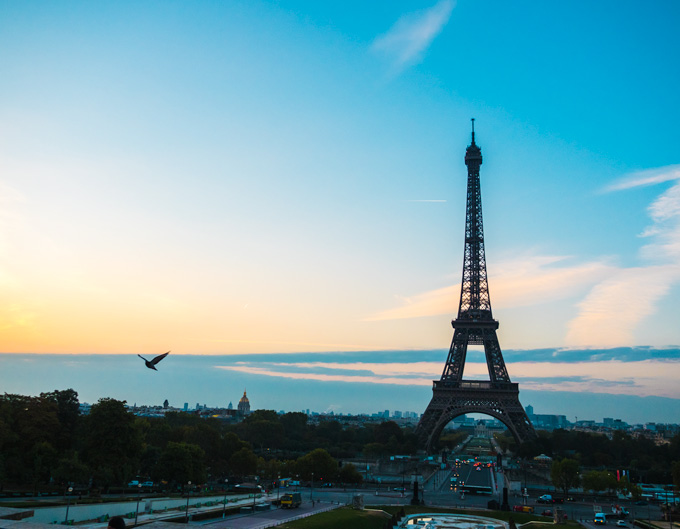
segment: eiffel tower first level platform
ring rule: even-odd
[[[416,429],[420,445],[429,452],[436,450],[438,440],[444,427],[457,416],[470,413],[477,413],[489,415],[504,423],[519,443],[535,438],[536,434],[520,401],[518,384],[511,382],[504,361],[497,336],[498,322],[493,319],[488,286],[484,242],[479,171],[482,161],[481,149],[476,145],[473,119],[472,144],[466,148],[465,162],[468,169],[464,257],[458,317],[453,321],[454,335],[441,378],[433,383],[433,396]],[[468,345],[483,345],[489,376],[488,381],[462,379]]]

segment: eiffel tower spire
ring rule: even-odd
[[[483,413],[498,418],[507,426],[517,440],[521,442],[535,436],[534,430],[518,398],[518,385],[511,382],[504,361],[496,333],[499,325],[493,318],[489,293],[484,242],[480,177],[480,167],[482,163],[481,148],[475,143],[474,120],[472,118],[472,138],[465,154],[465,163],[468,169],[464,256],[458,317],[452,321],[454,333],[448,356],[440,380],[433,383],[433,397],[416,430],[421,442],[429,452],[433,449],[443,428],[454,418],[465,413]],[[468,345],[483,345],[490,381],[464,380],[463,375]]]

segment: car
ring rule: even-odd
[[[620,520],[617,521],[616,525],[620,527],[627,527],[627,525],[625,521],[620,519]]]
[[[553,499],[551,495],[550,494],[546,494],[541,496],[537,499],[538,504],[539,503],[552,503],[553,501]]]
[[[152,481],[146,481],[142,483],[141,486],[147,488],[153,488],[154,486],[154,482]]]
[[[405,490],[405,488],[403,487],[394,487],[394,489],[392,490],[399,492],[404,492]]]
[[[126,485],[129,487],[138,487],[140,484],[141,483],[137,480],[132,480]]]
[[[545,509],[541,514],[543,516],[552,517],[553,515],[553,511],[549,509]]]

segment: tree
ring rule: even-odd
[[[580,468],[578,462],[573,459],[566,459],[566,458],[559,461],[553,461],[551,469],[551,478],[554,486],[559,489],[562,490],[565,497],[567,496],[570,489],[577,487],[580,483]]]
[[[48,401],[55,403],[57,407],[56,413],[60,428],[59,435],[52,442],[59,450],[67,450],[73,446],[73,441],[80,417],[80,404],[78,398],[78,393],[71,388],[66,390],[57,390],[47,393],[41,393],[40,397]]]
[[[125,402],[107,398],[100,400],[91,407],[90,413],[86,418],[86,425],[84,439],[83,459],[91,467],[96,481],[107,487],[113,484],[122,484],[137,473],[142,449],[141,423],[137,423],[137,418],[126,409]]]
[[[296,463],[296,468],[297,472],[304,480],[312,480],[312,472],[314,475],[314,479],[320,481],[331,482],[336,479],[338,472],[338,462],[324,449],[318,448],[299,458]]]
[[[401,428],[393,421],[385,421],[377,426],[374,431],[375,441],[382,444],[387,444],[393,436],[396,438],[397,442],[401,442],[403,438],[403,433]]]
[[[184,484],[190,481],[195,484],[205,483],[207,476],[205,465],[205,453],[198,445],[186,443],[169,442],[161,454],[155,469],[154,475],[157,480],[164,479],[171,483],[178,484]]]
[[[629,477],[625,475],[618,481],[617,490],[626,496],[630,494],[634,500],[640,500],[642,491],[638,485],[630,482]]]
[[[617,489],[618,483],[614,474],[606,470],[598,471],[593,470],[585,474],[582,480],[584,490],[590,490],[594,492],[600,492],[606,490],[612,491]]]
[[[52,472],[52,477],[60,484],[65,487],[69,482],[83,485],[87,483],[91,474],[89,467],[80,460],[77,452],[74,452],[64,457],[60,458]]]
[[[254,452],[248,447],[244,447],[233,454],[229,460],[228,465],[232,475],[238,476],[242,478],[246,476],[254,474],[257,471],[258,459]]]
[[[671,473],[675,490],[680,490],[680,461],[674,461],[671,466]]]
[[[363,481],[363,477],[357,469],[356,466],[350,463],[347,463],[340,468],[339,474],[339,478],[342,483],[358,484]]]

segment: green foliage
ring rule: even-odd
[[[181,442],[182,443],[169,442],[163,451],[160,456],[154,472],[154,476],[157,481],[164,480],[174,484],[184,484],[190,482],[194,484],[204,483],[207,477],[205,465],[205,452],[198,445]]]
[[[357,469],[355,465],[351,464],[345,464],[340,468],[339,475],[339,479],[341,483],[352,484],[359,484],[363,482],[363,477]]]
[[[383,529],[385,521],[390,519],[385,514],[380,511],[354,510],[347,508],[342,508],[319,514],[293,522],[289,522],[280,526],[283,529],[344,529],[348,528],[357,529]]]
[[[604,470],[603,471],[591,470],[584,475],[582,479],[583,488],[586,490],[590,490],[594,492],[612,491],[617,489],[617,481],[615,476],[612,472]]]
[[[232,474],[236,476],[243,477],[254,474],[256,473],[258,464],[258,458],[250,448],[244,447],[233,454],[230,458],[228,463]]]
[[[278,414],[271,410],[257,410],[239,424],[229,425],[212,418],[206,419],[190,413],[170,412],[160,418],[136,418],[121,400],[103,399],[93,406],[89,415],[81,417],[77,393],[73,390],[58,390],[31,397],[8,394],[0,395],[0,478],[7,486],[42,489],[50,483],[87,485],[93,477],[95,487],[120,486],[135,476],[146,476],[158,479],[199,483],[210,477],[215,480],[228,478],[231,484],[239,478],[258,473],[263,479],[274,480],[278,475],[309,480],[314,471],[315,482],[360,479],[348,463],[339,470],[337,461],[364,455],[373,458],[396,454],[413,454],[417,448],[417,440],[411,428],[391,422],[346,425],[329,416],[311,424],[304,413]],[[617,482],[613,473],[602,469],[629,469],[635,482],[679,482],[680,434],[667,445],[658,446],[645,437],[635,438],[623,432],[614,432],[611,437],[583,432],[557,430],[553,432],[539,431],[537,440],[517,447],[510,434],[495,436],[502,449],[516,448],[520,454],[530,458],[543,452],[557,461],[553,478],[556,487],[567,491],[574,486],[572,465],[598,469],[583,474],[583,487],[594,491],[617,490],[636,495],[636,488],[625,479]],[[458,444],[461,433],[442,435],[441,444]]]
[[[678,461],[674,461],[671,466],[671,472],[673,480],[673,483],[676,490],[680,490],[680,460]]]
[[[551,479],[555,487],[563,491],[563,492],[566,497],[570,489],[578,487],[580,483],[580,468],[578,462],[575,460],[566,458],[560,461],[553,461],[551,469]]]
[[[318,448],[297,459],[296,466],[297,473],[303,480],[311,480],[313,472],[315,482],[332,482],[336,480],[338,473],[338,463],[325,449]]]
[[[82,485],[87,484],[90,476],[90,469],[85,463],[80,460],[77,452],[71,452],[58,460],[52,471],[52,476],[56,481],[64,486],[69,483]]]
[[[135,416],[126,409],[125,402],[112,399],[100,399],[97,404],[93,405],[85,421],[83,459],[91,468],[96,482],[106,487],[123,483],[135,474],[139,466],[139,460],[142,453],[142,432]]]

